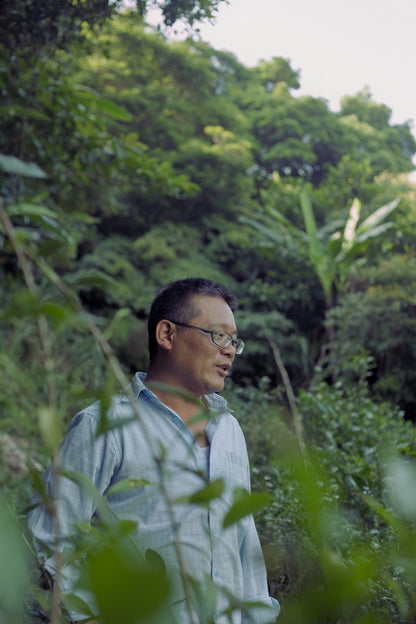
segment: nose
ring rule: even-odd
[[[231,341],[230,344],[225,347],[221,348],[221,353],[222,353],[229,358],[234,359],[236,354],[236,348]]]

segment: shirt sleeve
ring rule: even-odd
[[[51,514],[49,509],[44,504],[39,504],[28,515],[28,527],[34,539],[34,544],[43,567],[55,577],[58,566],[56,553],[62,553],[72,545],[71,540],[75,524],[82,522],[90,523],[96,509],[96,505],[90,492],[69,478],[60,474],[61,471],[79,473],[93,484],[99,494],[104,494],[117,470],[120,452],[115,436],[111,431],[101,435],[96,435],[99,412],[99,408],[83,411],[74,417],[61,446],[58,460],[48,468],[43,477],[48,495],[54,506],[55,514]],[[62,593],[75,593],[74,588],[78,574],[77,565],[64,565],[60,571],[60,585]],[[89,596],[76,592],[83,600],[90,604]],[[80,613],[71,613],[72,619],[79,619]],[[35,502],[39,503],[39,497]]]
[[[260,603],[256,606],[251,608],[248,613],[243,613],[242,618],[242,624],[270,624],[274,623],[280,611],[280,606],[277,600],[269,596],[265,564],[260,542],[254,521],[253,516],[251,514],[242,520],[242,525],[244,534],[240,549],[240,555],[243,573],[244,593],[244,600]]]

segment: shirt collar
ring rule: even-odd
[[[225,399],[219,395],[215,393],[210,393],[202,397],[208,405],[209,409],[220,414],[228,410],[227,403]],[[137,372],[134,376],[132,380],[132,387],[135,397],[138,398],[141,393],[147,394],[149,396],[155,396],[146,386],[144,383],[146,377],[146,373],[142,372]]]

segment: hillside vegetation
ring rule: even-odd
[[[67,622],[56,593],[43,587],[29,543],[22,537],[24,513],[41,471],[55,454],[72,414],[99,397],[105,403],[137,371],[147,368],[146,316],[155,292],[171,280],[197,275],[225,283],[241,302],[235,318],[247,347],[235,366],[226,397],[244,427],[252,463],[253,490],[263,497],[250,499],[245,510],[255,512],[268,568],[271,591],[282,603],[281,624],[409,624],[415,621],[416,421],[416,187],[409,180],[416,144],[410,123],[392,124],[389,106],[374,101],[368,88],[343,98],[339,112],[332,112],[324,99],[298,95],[302,73],[278,56],[247,69],[232,53],[216,50],[193,34],[185,41],[172,41],[145,23],[145,2],[130,10],[107,2],[48,2],[44,12],[33,9],[31,0],[20,0],[1,9],[0,82],[2,97],[0,121],[0,360],[2,372],[0,454],[1,472],[0,620],[6,624],[38,621],[34,604],[41,604],[53,624]],[[150,612],[124,592],[126,570],[119,570],[112,596],[123,623],[146,620],[162,599],[158,574],[148,586]],[[186,2],[164,2],[166,25],[184,18],[191,25],[221,9],[217,0]],[[81,531],[78,547],[84,555],[91,545]],[[101,563],[110,566],[114,553],[103,552]]]

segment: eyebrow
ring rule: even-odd
[[[238,332],[237,328],[231,330],[230,332],[229,327],[230,326],[223,324],[217,324],[214,329],[214,325],[210,324],[213,329],[213,331],[223,330],[225,331],[234,337],[234,334],[236,338],[238,336]]]

